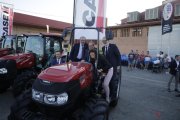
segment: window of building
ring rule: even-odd
[[[175,7],[175,16],[180,16],[180,4],[176,4]]]
[[[121,29],[121,31],[120,36],[123,37],[129,37],[130,30],[128,29],[130,28],[123,28],[125,29]]]
[[[133,28],[132,32],[132,36],[135,37],[142,36],[142,28],[138,28],[140,27],[136,28]]]
[[[158,15],[159,11],[158,6],[157,8],[149,9],[148,8],[145,12],[145,20],[148,20],[155,19],[159,18],[159,13]]]

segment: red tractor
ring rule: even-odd
[[[41,34],[37,35],[24,35],[21,38],[17,39],[17,46],[16,51],[18,51],[14,54],[7,55],[0,58],[0,92],[4,92],[7,89],[12,85],[13,89],[13,93],[15,97],[16,96],[20,94],[26,88],[31,86],[33,77],[34,78],[36,78],[37,74],[38,73],[43,69],[47,67],[48,67],[50,58],[54,53],[54,51],[63,49],[62,48],[61,41],[63,40],[61,35],[59,34]]]
[[[0,40],[0,57],[10,54],[14,53],[15,51],[16,46],[16,42],[17,36],[15,35],[5,35],[7,36],[2,36],[2,38]]]
[[[94,70],[95,70],[91,64],[86,62],[68,62],[66,63],[50,67],[42,71],[38,76],[34,82],[31,90],[28,90],[18,97],[15,102],[11,108],[11,112],[9,116],[8,115],[8,120],[108,120],[108,108],[109,106],[105,99],[103,98],[104,96],[102,88],[102,81],[104,77],[100,74],[96,77],[94,77]],[[119,67],[116,77],[117,81],[116,91],[116,98],[111,101],[110,105],[116,106],[119,98],[119,94],[121,79],[121,67]]]

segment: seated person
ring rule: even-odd
[[[55,55],[50,61],[50,66],[56,65],[59,64],[65,63],[65,57],[62,56],[63,52],[63,50],[59,51],[57,51],[56,50]]]
[[[98,72],[108,73],[106,74],[108,75],[106,75],[103,83],[103,87],[105,91],[106,96],[106,100],[109,104],[110,100],[110,97],[109,99],[110,93],[109,84],[111,79],[113,75],[113,68],[109,62],[101,55],[98,56],[98,61],[97,66]],[[96,50],[90,50],[89,55],[90,53],[90,64],[91,62],[94,67],[95,68],[96,68],[95,66],[97,59],[97,55]]]

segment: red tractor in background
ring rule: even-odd
[[[7,36],[2,36],[2,38],[0,40],[0,57],[10,54],[14,53],[15,51],[16,46],[16,42],[17,36],[15,35],[5,35]]]
[[[42,71],[38,76],[32,85],[32,89],[28,90],[19,96],[14,103],[11,108],[11,112],[9,116],[8,115],[8,120],[108,120],[108,111],[109,106],[104,98],[104,94],[102,88],[102,82],[104,78],[103,74],[98,74],[98,76],[94,78],[94,70],[96,70],[90,63],[84,62],[68,62],[63,64],[52,66]],[[116,106],[119,98],[119,94],[121,81],[121,66],[119,66],[117,71],[118,71],[115,79],[117,79],[116,93],[117,95],[115,101],[110,101],[113,103],[112,106]],[[73,42],[72,40],[69,41]]]
[[[45,34],[31,35],[22,35],[24,36],[18,38],[17,40],[17,44],[16,53],[4,56],[0,58],[0,92],[3,92],[11,86],[13,87],[13,92],[14,96],[18,96],[23,90],[31,86],[34,77],[34,79],[35,79],[37,75],[41,70],[46,68],[49,64],[50,57],[54,55],[54,51],[63,49],[62,48],[62,43],[61,45],[63,39],[61,35],[59,34],[47,34],[43,33]]]

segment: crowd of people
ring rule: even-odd
[[[115,76],[117,72],[117,68],[120,64],[120,58],[119,60],[120,54],[120,53],[116,45],[115,44],[111,44],[108,40],[103,40],[103,42],[104,46],[102,48],[103,54],[99,54],[97,52],[97,47],[96,49],[95,44],[92,40],[88,43],[84,42],[86,41],[86,39],[83,35],[81,38],[80,36],[79,42],[75,44],[72,47],[69,57],[69,60],[73,62],[88,62],[92,64],[94,69],[93,71],[95,77],[97,74],[95,69],[97,69],[98,72],[102,72],[106,74],[106,75],[103,82],[103,86],[106,96],[106,101],[109,102],[110,102],[110,89],[109,85]],[[62,55],[63,53],[63,51],[57,51],[55,52],[55,56],[52,60],[51,58],[50,64],[51,66],[59,64],[66,62],[65,61]],[[98,59],[97,56],[97,54],[98,55]]]
[[[163,69],[167,69],[169,66],[171,62],[172,58],[166,54],[163,53],[165,52],[160,51],[157,55],[153,57],[154,56],[151,56],[149,51],[146,51],[146,53],[143,51],[142,50],[140,54],[138,50],[135,51],[131,50],[127,57],[128,65],[128,71],[133,70],[133,68],[136,68],[145,70],[152,69],[152,70],[158,72],[159,70],[159,72]]]
[[[153,58],[150,54],[148,50],[145,55],[143,50],[140,55],[137,49],[135,53],[132,49],[128,55],[128,71],[134,69],[132,68],[149,69],[155,70],[162,69],[160,70],[166,69],[167,71],[166,73],[170,74],[170,78],[168,82],[168,92],[171,92],[171,84],[174,78],[175,82],[174,92],[180,92],[178,88],[178,84],[180,83],[180,55],[175,55],[175,57],[174,58],[169,56],[162,51],[161,50],[157,56]],[[177,97],[180,97],[180,94],[178,94]]]

